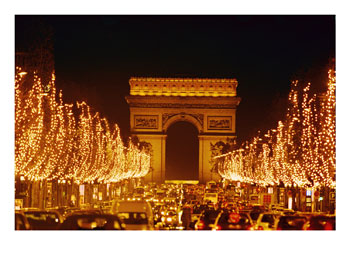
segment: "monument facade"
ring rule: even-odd
[[[236,110],[241,100],[237,95],[236,91],[238,84],[237,79],[161,78],[139,78],[133,77],[129,80],[130,88],[130,95],[126,97],[128,103],[130,108],[130,122],[131,132],[133,136],[137,136],[139,140],[149,143],[152,149],[152,157],[150,173],[145,177],[145,181],[161,183],[166,180],[166,166],[165,162],[166,158],[166,141],[168,128],[177,122],[181,121],[188,122],[195,126],[198,131],[199,149],[198,179],[201,184],[211,180],[220,180],[219,175],[212,171],[212,165],[211,146],[220,141],[235,140],[236,136]]]

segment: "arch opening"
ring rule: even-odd
[[[169,127],[167,131],[166,150],[166,159],[165,180],[198,180],[199,176],[198,174],[199,160],[199,148],[198,131],[196,127],[191,123],[186,121],[179,121],[174,123]]]

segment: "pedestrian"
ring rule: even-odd
[[[186,203],[183,208],[183,212],[181,218],[181,220],[185,230],[190,230],[191,216],[191,207],[186,204],[188,203]]]

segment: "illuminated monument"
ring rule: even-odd
[[[146,181],[163,182],[167,180],[166,175],[166,152],[167,132],[169,127],[176,123],[181,121],[188,122],[195,126],[198,132],[199,151],[198,166],[198,175],[197,179],[201,184],[211,180],[219,180],[219,175],[212,172],[211,153],[211,145],[221,141],[225,142],[228,139],[235,139],[236,109],[241,99],[237,95],[236,90],[238,83],[236,79],[207,79],[175,78],[139,78],[133,77],[129,80],[130,88],[130,95],[126,97],[128,103],[130,108],[130,121],[131,133],[139,138],[139,140],[147,142],[152,145],[152,171],[145,177]]]

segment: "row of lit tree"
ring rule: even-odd
[[[272,129],[262,136],[257,136],[250,142],[245,144],[239,149],[217,157],[219,174],[225,179],[256,184],[261,186],[274,185],[297,186],[301,187],[310,186],[314,187],[325,186],[335,188],[335,159],[336,155],[335,128],[335,90],[336,84],[334,70],[328,70],[328,85],[327,92],[321,95],[310,94],[310,83],[300,90],[298,81],[294,81],[288,99],[287,113],[284,122],[280,121],[276,129]]]
[[[29,74],[16,67],[15,80],[15,172],[16,178],[24,178],[31,181],[60,179],[73,180],[78,183],[89,182],[117,182],[124,179],[142,177],[148,173],[150,166],[150,155],[135,145],[129,139],[129,145],[125,147],[121,138],[119,127],[115,124],[112,128],[105,118],[100,118],[99,113],[93,113],[91,108],[84,102],[78,103],[75,109],[73,104],[64,104],[61,90],[58,94],[55,85],[55,77],[54,73],[48,85],[43,86],[39,77],[34,73],[34,78],[29,88],[25,89],[23,83]]]

